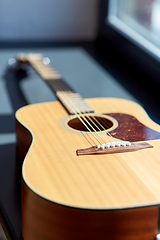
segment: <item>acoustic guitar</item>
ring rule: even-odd
[[[112,98],[104,98],[84,99],[67,84],[62,78],[51,66],[48,59],[39,54],[21,54],[16,58],[19,66],[25,68],[27,64],[31,65],[53,90],[59,101],[34,104],[23,107],[16,112],[17,158],[22,165],[22,233],[24,240],[155,240],[158,236],[160,193],[160,126],[152,121],[142,107],[136,103],[128,100]]]

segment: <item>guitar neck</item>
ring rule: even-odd
[[[55,69],[49,64],[48,63],[47,58],[43,58],[43,56],[39,54],[28,54],[27,56],[27,60],[38,73],[52,89],[57,97],[70,114],[76,114],[81,112],[85,113],[94,112],[94,111],[85,101],[80,95],[80,94],[76,92],[64,81],[59,73],[57,73]]]

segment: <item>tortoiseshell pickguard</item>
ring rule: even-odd
[[[135,142],[140,141],[144,141],[151,140],[160,139],[160,132],[158,132],[146,126],[139,121],[138,120],[138,119],[131,115],[120,113],[108,113],[106,114],[114,118],[118,121],[118,127],[114,130],[109,133],[114,137],[125,141]]]

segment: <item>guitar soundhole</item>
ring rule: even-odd
[[[68,125],[75,130],[77,130],[87,132],[92,132],[96,131],[100,132],[101,131],[105,131],[112,128],[114,124],[110,119],[101,116],[85,115],[87,116],[80,117],[80,119],[77,117],[74,118],[68,121]]]

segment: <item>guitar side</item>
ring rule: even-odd
[[[98,210],[82,209],[69,207],[52,202],[51,202],[34,193],[23,181],[22,186],[22,233],[24,240],[65,240],[98,240],[96,239],[104,240],[108,239],[117,240],[154,240],[158,232],[158,226],[159,210],[158,206],[145,207],[121,210],[102,210],[104,211]]]
[[[152,192],[152,183],[156,181],[156,186],[160,181],[159,177],[152,176],[154,179],[145,180],[149,170],[156,175],[156,169],[160,167],[158,156],[159,152],[159,140],[152,141],[154,148],[131,153],[116,154],[105,156],[76,156],[75,151],[78,147],[86,147],[87,142],[81,134],[77,133],[73,133],[59,125],[59,121],[67,116],[66,112],[61,106],[59,102],[49,103],[37,104],[20,109],[16,114],[17,122],[17,140],[18,157],[23,164],[22,187],[22,233],[25,240],[48,239],[62,240],[101,239],[123,239],[132,240],[143,239],[154,240],[157,233],[159,205],[158,193]],[[118,99],[87,99],[86,101],[96,110],[103,113],[112,112],[121,112],[133,115],[141,122],[156,131],[160,132],[160,127],[148,118],[147,114],[139,105],[126,100]],[[154,165],[151,170],[151,162],[148,156],[155,160]],[[141,176],[141,171],[146,171],[146,175]],[[23,163],[23,158],[27,152],[27,155]],[[42,161],[46,165],[45,171]],[[52,180],[51,184],[46,182]],[[38,123],[40,128],[36,128]],[[52,134],[56,136],[52,138]]]

